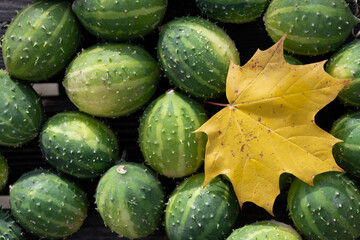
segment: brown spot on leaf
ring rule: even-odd
[[[219,130],[218,133],[221,134],[222,134],[222,131]]]
[[[241,148],[241,152],[243,152],[245,147],[245,144],[243,144]]]

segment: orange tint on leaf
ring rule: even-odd
[[[285,172],[291,173],[305,182],[312,185],[315,175],[329,171],[343,171],[336,163],[332,155],[332,148],[334,144],[340,141],[316,125],[314,119],[316,113],[327,104],[336,98],[338,93],[351,79],[345,80],[337,79],[324,72],[325,61],[306,65],[292,65],[287,63],[283,56],[284,37],[267,51],[258,50],[249,62],[243,66],[238,66],[231,62],[227,78],[227,84],[226,93],[229,105],[221,110],[199,128],[196,132],[205,132],[208,137],[205,160],[205,185],[212,179],[221,173],[228,176],[234,187],[240,205],[247,201],[252,202],[265,209],[272,215],[274,201],[280,192],[279,185],[279,176]]]

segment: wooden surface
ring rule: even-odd
[[[266,32],[261,17],[257,21],[245,24],[224,24],[218,23],[218,25],[225,29],[229,35],[235,42],[240,53],[241,63],[245,64],[258,48],[265,49],[273,44]],[[38,144],[38,138],[19,148],[12,148],[0,147],[0,152],[7,158],[11,171],[9,182],[11,185],[23,173],[39,167],[51,167],[43,160]],[[144,109],[140,110],[129,116],[116,119],[102,119],[116,132],[119,142],[121,151],[126,151],[126,161],[142,162],[143,160],[137,141],[138,120]],[[87,219],[79,232],[68,238],[73,240],[92,239],[96,240],[107,239],[122,239],[105,227],[101,218],[95,209],[93,197],[98,179],[92,181],[84,180],[77,181],[86,190],[91,203]],[[262,209],[251,203],[245,203],[238,220],[237,227],[260,220],[273,219],[291,224],[286,207],[286,192],[283,192],[276,201],[274,211],[275,217],[271,216]],[[41,97],[46,113],[44,121],[56,113],[66,110],[76,109],[68,99],[61,84],[64,72],[62,72],[48,82],[57,84],[60,92],[59,96]],[[200,12],[195,5],[195,0],[168,0],[168,8],[163,23],[169,21],[174,18],[188,15],[201,16]],[[6,26],[15,15],[17,11],[34,0],[0,0],[0,35],[4,34]],[[348,110],[335,101],[322,110],[316,117],[316,121],[320,127],[328,131],[331,127],[333,122]],[[156,48],[158,32],[154,32],[142,39],[132,42],[144,46],[156,59]],[[85,48],[102,41],[90,35],[83,30],[83,35],[81,47]],[[180,180],[174,180],[160,177],[168,195]],[[154,98],[163,93],[170,87],[167,79],[163,77]],[[145,239],[167,239],[162,225],[159,230]],[[328,55],[315,58],[300,58],[306,63],[328,58]],[[205,105],[210,115],[221,108]],[[0,68],[5,69],[3,61],[0,56]],[[34,236],[28,235],[28,239],[36,239]],[[7,195],[9,191],[5,190],[2,195]],[[225,98],[220,101],[225,102]],[[352,40],[351,36],[348,41]]]

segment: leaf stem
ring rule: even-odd
[[[226,107],[230,104],[226,103],[220,103],[209,101],[205,101],[205,103],[213,105]]]

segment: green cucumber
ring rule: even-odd
[[[0,208],[0,239],[3,240],[24,240],[26,239],[24,234],[22,230],[18,225],[12,218],[8,212]]]
[[[149,100],[155,92],[160,76],[160,69],[155,59],[144,49],[136,45],[121,43],[112,43],[108,44],[99,44],[91,47],[85,50],[74,59],[67,68],[65,78],[63,84],[70,99],[80,110],[91,115],[102,117],[116,117],[125,116],[130,114],[137,110]]]
[[[307,239],[312,240],[318,239],[321,240],[353,240],[360,236],[360,195],[359,190],[356,186],[344,173],[336,172],[326,172],[314,177],[314,186],[311,186],[295,178],[290,187],[288,197],[288,207],[290,216],[296,227]]]
[[[40,131],[43,118],[43,110],[42,103],[38,95],[28,83],[15,80],[8,75],[4,70],[0,70],[0,115],[0,146],[7,146],[18,147],[28,142],[36,137]]]
[[[250,22],[255,20],[260,17],[263,12],[268,4],[268,0],[196,0],[197,6],[203,14],[210,18],[223,22],[234,23],[241,23]]]
[[[3,190],[7,183],[9,174],[9,170],[7,162],[4,156],[0,154],[0,193]]]
[[[97,210],[104,221],[105,225],[121,236],[133,239],[147,236],[154,232],[160,225],[163,211],[165,194],[162,186],[157,177],[150,169],[139,163],[123,162],[112,167],[103,175],[98,184],[95,195]]]
[[[177,240],[192,239],[194,240],[223,239],[231,233],[239,213],[239,204],[231,184],[219,175],[211,181],[203,188],[204,178],[204,173],[199,173],[184,180],[172,193],[167,203],[165,214],[165,228],[167,235],[170,240]]]
[[[300,235],[294,228],[287,224],[273,220],[267,220],[263,221],[257,222],[247,225],[235,230],[226,240],[300,240],[302,239]]]
[[[63,69],[69,62],[74,55],[80,42],[80,38],[81,34],[80,27],[71,9],[71,5],[68,2],[60,0],[40,0],[29,5],[21,11],[18,14],[11,22],[3,38],[2,47],[2,52],[6,68],[9,73],[16,78],[24,80],[35,81],[43,81],[48,79]]]
[[[188,16],[175,19],[162,26],[157,49],[159,61],[165,74],[172,84],[179,88],[183,91],[195,97],[204,99],[209,98],[215,98],[219,97],[225,93],[226,78],[231,58],[236,64],[240,64],[239,54],[234,43],[231,39],[220,27],[209,21],[201,18]]]
[[[49,170],[41,169],[36,169],[22,175],[12,186],[10,192],[10,204],[11,212],[15,220],[27,231],[41,238],[64,238],[78,231],[82,225],[87,215],[88,201],[86,193],[70,180]]]
[[[333,147],[333,155],[335,159],[337,164],[347,172],[353,176],[360,178],[360,121],[360,111],[355,111],[357,112],[348,113],[342,116],[334,122],[331,132],[333,136],[342,140],[342,142],[336,143]]]
[[[99,120],[91,117],[83,113],[73,111],[59,113],[49,119],[44,126],[40,135],[40,148],[45,159],[52,165],[59,170],[66,173],[79,178],[93,178],[98,176],[104,172],[114,164],[119,154],[119,149],[117,139],[112,130]]]
[[[360,58],[360,40],[356,39],[345,45],[339,50],[332,55],[326,65],[326,71],[334,77],[342,79],[348,79],[352,78],[354,80],[348,84],[340,91],[338,95],[338,99],[342,102],[347,105],[354,106],[360,106],[360,94],[359,96],[360,88],[360,64],[359,66]]]
[[[208,120],[204,109],[198,103],[182,94],[178,93],[173,90],[171,90],[156,99],[147,107],[140,120],[139,135],[139,142],[141,150],[147,164],[151,166],[155,171],[167,177],[183,177],[193,173],[202,165],[205,153],[206,137],[203,133],[192,133]]]
[[[73,4],[73,11],[87,31],[96,36],[101,38],[118,41],[128,40],[142,37],[153,31],[161,22],[165,14],[167,6],[167,0],[139,0],[135,1],[123,0],[105,0],[101,1],[93,0],[75,0]]]
[[[303,55],[321,55],[336,50],[347,39],[358,20],[352,13],[346,2],[342,0],[272,0],[265,13],[264,19],[266,30],[275,43],[286,33],[286,38],[284,44],[284,49],[292,53]]]
[[[287,62],[293,65],[303,65],[302,61],[301,61],[293,56],[288,54],[284,53],[284,58],[286,61]]]

